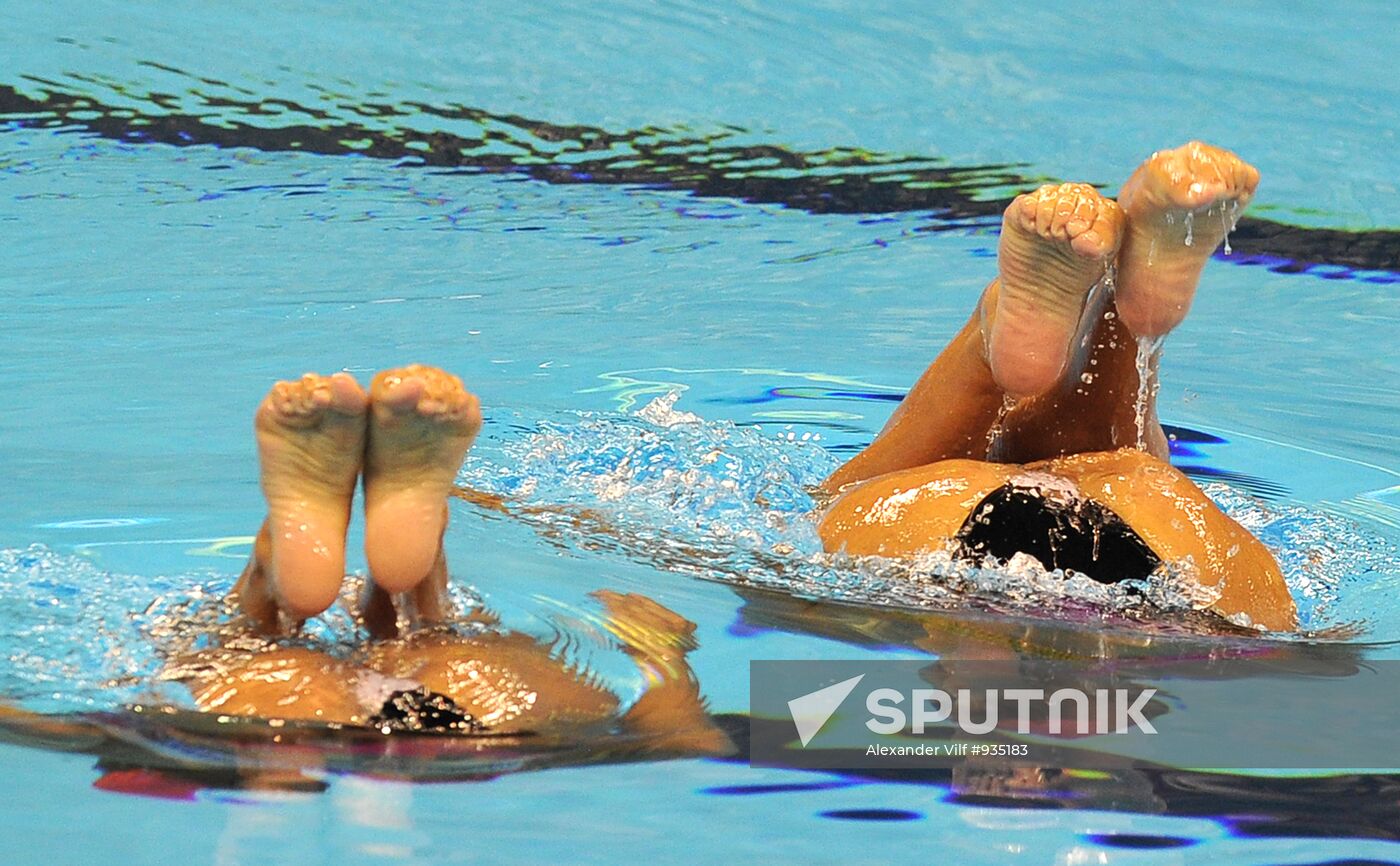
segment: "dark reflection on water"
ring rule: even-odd
[[[189,801],[209,790],[323,792],[329,787],[324,774],[354,774],[416,782],[484,782],[504,774],[552,768],[693,757],[682,752],[657,753],[645,741],[600,734],[570,738],[391,735],[292,723],[279,727],[257,720],[227,721],[191,713],[117,713],[4,719],[0,724],[0,741],[96,756],[100,777],[93,785],[105,791]],[[1100,810],[1223,820],[1239,835],[1261,837],[1338,837],[1400,840],[1400,775],[1344,775],[1310,778],[1268,778],[1166,769],[1079,770],[970,764],[951,769],[862,770],[833,777],[830,770],[812,774],[813,782],[749,786],[741,784],[706,789],[713,796],[758,796],[874,784],[921,785],[949,789],[946,802],[990,807]],[[748,764],[749,716],[721,713],[712,719],[737,744],[734,756],[718,759],[742,768]]]
[[[327,789],[326,774],[369,775],[418,782],[483,782],[505,774],[570,766],[706,757],[740,766],[748,764],[751,726],[790,729],[790,720],[753,719],[743,714],[715,714],[709,720],[735,744],[732,754],[716,757],[605,723],[533,733],[450,735],[380,733],[372,729],[227,717],[163,708],[136,708],[122,712],[44,716],[9,710],[0,711],[0,741],[95,756],[102,775],[94,785],[103,790],[174,799],[193,799],[207,789],[318,792]],[[921,785],[947,789],[946,802],[993,807],[1102,810],[1222,820],[1242,836],[1400,839],[1400,774],[1380,774],[1303,777],[1264,777],[1160,768],[1078,770],[969,761],[955,768],[871,769],[838,773],[823,771],[776,784],[716,786],[702,792],[712,796],[760,796],[876,784]],[[740,624],[751,629],[776,629],[908,653],[964,658],[1153,658],[1168,661],[1206,654],[1276,658],[1278,663],[1344,676],[1361,662],[1357,647],[1274,642],[1246,636],[1085,629],[1066,624],[979,614],[901,612],[802,600],[778,593],[744,588]]]
[[[373,157],[443,173],[513,173],[550,183],[644,186],[788,207],[815,213],[929,212],[927,231],[996,226],[1011,197],[1051,179],[1025,173],[1026,164],[951,166],[939,157],[876,153],[855,146],[806,153],[753,139],[747,130],[726,126],[705,134],[682,128],[647,127],[619,132],[575,124],[563,124],[454,104],[371,102],[320,88],[328,107],[310,106],[284,98],[259,98],[247,90],[156,63],[143,64],[191,83],[186,94],[146,91],[103,77],[69,73],[63,83],[21,74],[13,84],[0,84],[0,119],[18,127],[75,129],[120,142]],[[1234,263],[1267,267],[1281,273],[1304,273],[1314,264],[1400,272],[1400,230],[1352,231],[1299,227],[1245,215],[1230,238]],[[468,131],[422,130],[426,117]],[[1353,279],[1351,270],[1327,272],[1328,279]]]
[[[1016,808],[1087,809],[1221,819],[1244,836],[1400,839],[1400,774],[1345,774],[1309,777],[1266,777],[1160,768],[1082,770],[968,761],[955,768],[869,769],[840,773],[846,783],[888,783],[947,786],[950,802]],[[908,654],[931,653],[940,657],[932,666],[956,664],[947,660],[1023,659],[1154,660],[1169,666],[1175,661],[1206,658],[1247,658],[1316,676],[1348,676],[1362,667],[1364,646],[1336,643],[1314,644],[1274,641],[1240,632],[1211,635],[1178,629],[1146,630],[1089,629],[1080,625],[972,612],[871,611],[857,606],[805,600],[747,587],[737,592],[745,599],[736,624],[739,630],[774,629]],[[748,726],[729,721],[726,728],[744,756],[749,752]],[[753,719],[752,725],[792,727],[789,720]]]

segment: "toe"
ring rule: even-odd
[[[1074,194],[1062,192],[1056,198],[1054,212],[1050,226],[1050,234],[1055,240],[1067,241],[1070,236],[1068,225],[1073,217],[1076,204]]]
[[[1258,172],[1232,152],[1198,141],[1191,141],[1179,147],[1154,153],[1125,184],[1119,200],[1134,213],[1175,209],[1186,210],[1201,210],[1232,199],[1246,205],[1258,180]]]
[[[258,418],[260,422],[296,426],[313,425],[330,410],[349,415],[362,414],[365,405],[363,392],[348,373],[329,377],[307,372],[298,379],[279,381],[270,390],[259,409]]]
[[[1097,203],[1092,196],[1079,194],[1074,197],[1070,211],[1066,219],[1066,230],[1071,238],[1077,237],[1092,227],[1098,215],[1098,208]]]
[[[426,384],[414,366],[383,370],[374,378],[371,388],[371,400],[376,406],[396,411],[404,411],[413,410],[426,391]]]
[[[471,431],[472,435],[481,428],[483,421],[479,399],[471,392],[462,390],[455,406],[454,418],[461,421],[463,425]]]
[[[1035,230],[1044,237],[1050,238],[1058,201],[1055,187],[1051,186],[1042,187],[1037,197],[1037,203],[1035,219]]]
[[[301,379],[301,407],[303,412],[309,412],[326,409],[331,405],[333,397],[331,384],[329,379],[312,373],[306,373]]]
[[[1033,194],[1022,194],[1017,196],[1005,213],[1004,220],[1008,226],[1013,226],[1027,232],[1034,232],[1037,208],[1037,196]]]
[[[367,395],[353,376],[345,372],[339,372],[325,379],[325,387],[330,397],[330,407],[343,414],[356,415],[363,413],[368,403]]]
[[[1102,197],[1093,186],[1081,182],[1044,186],[1033,193],[1018,196],[1005,213],[1004,222],[1008,228],[1017,228],[1046,240],[1070,244],[1077,254],[1100,258],[1116,249],[1117,235],[1116,225],[1118,209],[1116,204]]]
[[[264,399],[255,417],[259,425],[297,425],[306,415],[304,408],[305,401],[300,380],[283,380],[274,384]]]
[[[290,396],[291,383],[286,381],[279,381],[272,386],[264,402],[267,407],[277,412],[285,413],[291,409]]]
[[[1092,258],[1101,258],[1112,254],[1113,248],[1097,228],[1092,227],[1075,234],[1071,242],[1072,249],[1080,255]]]
[[[460,378],[439,368],[416,364],[382,372],[377,375],[371,388],[371,399],[375,405],[396,412],[412,412],[423,418],[464,424],[474,430],[482,425],[478,399],[466,389]]]
[[[1072,235],[1071,245],[1074,251],[1080,255],[1091,258],[1108,258],[1115,254],[1121,241],[1123,219],[1121,210],[1115,202],[1101,197],[1095,191],[1093,199],[1088,199],[1084,209],[1088,215],[1082,221],[1088,225],[1085,229]]]
[[[1237,164],[1237,173],[1240,177],[1239,183],[1245,195],[1251,196],[1257,187],[1260,179],[1260,173],[1254,166],[1240,159]]]

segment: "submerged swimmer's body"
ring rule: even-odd
[[[511,734],[546,733],[593,725],[617,726],[651,752],[718,753],[729,749],[728,741],[709,721],[685,655],[695,647],[693,623],[637,594],[594,593],[608,614],[603,624],[646,677],[646,691],[626,708],[586,670],[567,663],[553,645],[500,627],[489,613],[465,623],[452,616],[442,538],[448,519],[446,503],[461,462],[481,426],[480,406],[458,378],[436,368],[414,365],[376,375],[368,394],[346,373],[276,383],[256,412],[255,427],[268,513],[243,574],[233,590],[239,607],[257,631],[272,632],[323,612],[338,599],[345,576],[345,542],[355,485],[363,477],[369,577],[358,611],[374,640],[348,659],[298,647],[246,652],[221,648],[176,661],[201,710],[228,715],[270,717],[414,731]],[[402,615],[428,624],[452,621],[455,626],[397,638]]]
[[[1164,461],[1167,448],[1150,393],[1139,379],[1138,338],[1159,339],[1183,319],[1205,262],[1254,191],[1258,172],[1228,152],[1194,143],[1152,156],[1128,181],[1117,204],[1082,183],[1051,186],[1017,198],[1005,213],[998,272],[968,323],[931,365],[877,439],[823,483],[833,500],[820,522],[827,549],[899,557],[949,546],[969,558],[1027,552],[1051,567],[1073,568],[1105,581],[1144,576],[1163,564],[1186,564],[1216,596],[1212,610],[1277,630],[1295,625],[1294,606],[1269,551]],[[256,426],[268,514],[235,594],[244,613],[264,631],[320,614],[336,600],[344,578],[345,539],[355,485],[363,477],[369,581],[360,609],[372,635],[391,638],[402,613],[427,622],[448,619],[447,569],[441,543],[456,473],[482,422],[477,402],[456,377],[434,368],[414,366],[377,375],[367,395],[347,373],[277,383],[258,411]],[[436,714],[462,729],[528,730],[533,726],[606,720],[619,712],[616,698],[531,637],[489,629],[477,637],[430,635],[372,645],[353,663],[291,648],[254,655],[192,681],[200,708],[227,713],[378,725],[393,714]],[[723,748],[720,735],[708,724],[684,658],[693,625],[644,598],[608,594],[609,625],[646,673],[651,687],[620,719],[625,726],[701,751]],[[1116,293],[1092,293],[1116,262]],[[1000,462],[986,460],[994,438]]]
[[[1114,203],[1084,184],[1050,185],[1016,199],[1005,212],[999,250],[999,277],[989,285],[971,319],[930,366],[874,442],[824,482],[825,492],[835,496],[819,527],[827,549],[899,557],[945,548],[1006,559],[1010,548],[1063,558],[1046,566],[1074,568],[1106,582],[1145,575],[1161,563],[1184,566],[1214,599],[1212,611],[1273,629],[1293,628],[1296,611],[1279,568],[1265,547],[1212,503],[1188,478],[1165,462],[1168,445],[1155,411],[1156,344],[1184,318],[1206,261],[1252,196],[1259,173],[1232,153],[1196,142],[1158,153],[1138,167]],[[1117,271],[1115,291],[1095,292],[1112,268]],[[1120,544],[1101,546],[1105,527]],[[1140,337],[1149,353],[1140,360]]]

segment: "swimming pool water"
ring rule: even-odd
[[[868,440],[967,311],[994,268],[996,202],[1049,176],[1115,185],[1151,150],[1198,136],[1238,150],[1265,179],[1233,258],[1212,262],[1191,317],[1167,344],[1161,415],[1196,436],[1175,458],[1272,523],[1278,544],[1328,561],[1299,565],[1294,577],[1326,579],[1315,626],[1341,627],[1362,658],[1400,657],[1395,546],[1400,540],[1397,176],[1400,81],[1383,61],[1398,49],[1396,11],[1378,3],[1297,7],[1306,30],[1268,4],[1150,6],[1072,15],[1035,4],[551,4],[543,5],[58,3],[9,9],[0,62],[0,224],[4,235],[0,522],[1,644],[12,661],[0,691],[38,710],[108,710],[149,690],[155,656],[139,638],[147,603],[231,583],[261,515],[248,416],[271,381],[309,369],[371,371],[417,359],[455,370],[483,397],[489,426],[467,477],[551,496],[597,497],[621,517],[710,552],[803,543],[801,525],[759,525],[748,543],[715,532],[802,506],[800,487]],[[1397,858],[1394,776],[1281,780],[1162,773],[1016,787],[944,776],[895,782],[697,760],[562,768],[438,786],[327,772],[324,792],[179,791],[151,799],[93,787],[151,790],[86,755],[1,746],[10,862],[113,862],[390,862],[800,859],[837,863],[933,854],[964,862],[1290,862]],[[865,658],[912,652],[895,613],[859,608],[815,624],[747,586],[766,574],[743,558],[715,565],[489,517],[461,506],[446,540],[454,571],[514,628],[590,635],[595,588],[643,592],[698,623],[695,671],[715,713],[743,719],[749,658]],[[872,576],[801,572],[789,591],[870,602]],[[593,482],[622,453],[660,455],[657,475],[622,477],[617,497]],[[634,418],[651,400],[669,395],[705,423],[676,429]],[[624,692],[640,686],[598,641],[580,649]],[[707,484],[663,475],[707,466]],[[757,488],[776,497],[770,510],[751,507]],[[716,448],[736,465],[698,462]]]

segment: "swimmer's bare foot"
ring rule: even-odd
[[[237,589],[247,611],[259,619],[276,619],[268,601],[296,620],[319,614],[335,601],[345,573],[345,538],[356,480],[359,475],[365,440],[367,396],[353,377],[343,372],[328,377],[309,373],[297,380],[277,382],[262,402],[254,418],[261,470],[261,485],[268,504],[268,513],[253,561]]]
[[[414,589],[440,565],[440,542],[447,523],[446,500],[465,455],[483,423],[478,402],[457,377],[431,366],[412,365],[379,373],[371,384],[371,408],[364,474],[366,526],[366,552],[371,576],[378,586],[392,595]]]
[[[1120,207],[1085,183],[1048,184],[1035,192],[1018,196],[1005,211],[998,255],[1000,273],[999,286],[986,334],[988,359],[995,383],[1013,397],[1035,396],[1051,388],[1064,374],[1090,289],[1101,280],[1119,245],[1122,222]]]
[[[1194,140],[1178,148],[1154,153],[1129,177],[1118,198],[1128,219],[1117,274],[1116,308],[1125,325],[1138,337],[1160,337],[1176,327],[1187,313],[1205,262],[1221,243],[1251,199],[1260,177],[1258,171],[1233,153]]]

